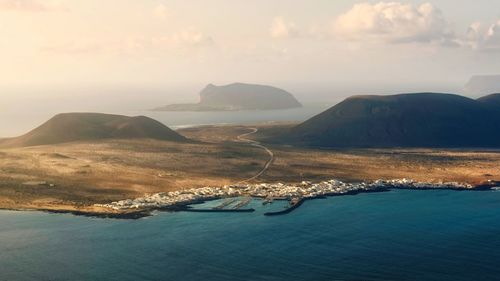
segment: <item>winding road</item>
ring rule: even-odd
[[[252,131],[247,133],[242,134],[238,136],[237,135],[237,140],[241,142],[244,142],[249,144],[252,146],[265,150],[267,154],[268,154],[270,158],[269,159],[265,164],[263,168],[257,174],[250,178],[243,180],[237,183],[243,183],[248,182],[255,179],[259,177],[265,172],[266,172],[274,160],[274,154],[271,150],[260,143],[260,142],[246,138],[248,136],[254,134],[258,132],[258,128],[251,128]]]

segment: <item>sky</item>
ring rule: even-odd
[[[0,0],[0,96],[16,95],[12,89],[65,88],[84,88],[99,85],[118,85],[134,87],[162,87],[170,85],[243,82],[282,85],[340,85],[345,88],[363,85],[402,85],[419,85],[423,88],[465,84],[472,74],[498,74],[500,67],[500,1],[482,0],[469,1],[461,0],[400,1],[296,0],[9,0]]]

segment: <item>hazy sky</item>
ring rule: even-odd
[[[400,84],[431,83],[464,83],[472,74],[492,74],[500,72],[500,1],[484,0],[467,1],[463,0],[404,1],[398,2],[331,0],[68,0],[0,0],[0,90],[14,86],[115,84],[152,85],[164,85],[189,82],[210,83],[224,83],[236,81],[266,83],[358,83]]]

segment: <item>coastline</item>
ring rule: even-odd
[[[4,207],[0,207],[0,210],[11,211],[34,211],[43,212],[51,214],[70,214],[76,216],[80,216],[104,219],[139,219],[151,216],[154,211],[167,212],[189,212],[212,213],[220,212],[227,213],[246,213],[256,211],[252,208],[246,209],[194,209],[190,205],[202,204],[210,201],[233,197],[234,198],[242,196],[241,193],[230,196],[224,195],[212,196],[208,196],[204,198],[197,198],[174,203],[170,205],[161,206],[139,207],[119,209],[107,208],[100,204],[77,209],[73,207],[71,208],[66,208],[59,206],[52,208],[43,207],[39,208],[33,207]],[[474,192],[483,191],[490,191],[500,186],[500,181],[491,181],[491,182],[473,186],[469,185],[464,186],[440,186],[436,187],[428,186],[415,187],[415,182],[411,185],[381,185],[368,188],[355,189],[341,192],[332,192],[308,196],[297,197],[289,196],[273,198],[276,200],[290,200],[297,198],[298,202],[282,210],[264,213],[265,216],[274,216],[287,214],[299,208],[305,201],[309,201],[331,197],[348,196],[355,196],[359,194],[386,192],[393,190],[405,190],[424,191],[437,190],[470,191]],[[247,194],[251,198],[264,200],[268,197],[263,196]]]
[[[0,207],[0,211],[28,212],[39,212],[51,214],[68,214],[76,216],[89,217],[93,218],[108,219],[138,219],[146,217],[151,216],[153,210],[141,210],[125,212],[106,212],[90,211],[70,209],[58,208],[53,209],[47,208],[28,208],[22,207],[18,208],[12,207]]]
[[[91,214],[98,217],[130,217],[129,212],[136,212],[143,207],[127,210],[112,210],[94,207],[95,203],[108,203],[129,198],[146,197],[154,193],[184,191],[194,188],[229,185],[250,179],[261,173],[271,158],[262,148],[249,145],[249,141],[258,142],[274,128],[285,128],[278,125],[200,126],[193,123],[192,129],[180,129],[181,134],[200,143],[181,144],[148,140],[110,140],[99,142],[80,142],[34,147],[1,149],[0,209],[18,209],[41,210],[82,214]],[[482,152],[476,150],[406,149],[319,150],[268,144],[262,142],[272,151],[276,159],[268,171],[257,180],[251,180],[244,183],[266,182],[271,184],[281,182],[287,185],[298,183],[304,179],[316,182],[333,178],[352,183],[382,179],[409,178],[419,181],[441,182],[453,181],[479,184],[491,179],[499,179],[500,151]],[[147,210],[160,208],[161,206],[146,206]],[[244,137],[256,129],[256,134]]]

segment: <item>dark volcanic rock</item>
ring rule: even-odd
[[[302,106],[291,94],[281,89],[269,86],[239,83],[235,83],[224,86],[217,86],[210,84],[205,87],[200,93],[200,102],[197,104],[176,104],[154,109],[160,111],[223,111],[246,110],[267,110],[297,108]]]
[[[498,101],[497,97],[475,100],[453,94],[419,93],[387,96],[355,96],[347,99],[322,113],[291,129],[287,132],[271,140],[279,142],[310,146],[333,147],[500,147],[500,116],[493,102]]]

